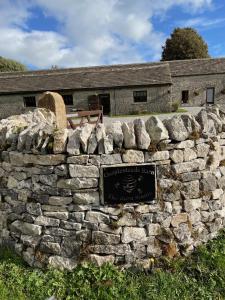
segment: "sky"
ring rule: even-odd
[[[62,67],[70,67],[126,63],[147,62],[160,60],[163,45],[175,27],[192,27],[196,29],[207,43],[209,48],[209,54],[213,57],[220,57],[225,56],[225,0],[219,0],[0,0],[0,56],[17,60],[23,63],[30,69],[45,69],[53,66]]]

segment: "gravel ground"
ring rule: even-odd
[[[135,119],[140,118],[146,121],[150,116],[151,115],[138,116],[137,114],[136,116],[132,115],[131,116],[121,117],[112,117],[104,116],[104,124],[106,124],[107,125],[112,123],[113,122],[118,121],[125,122],[132,121]],[[195,115],[203,108],[201,107],[183,107],[189,112],[183,113],[179,113],[182,114],[188,114],[190,113]],[[158,117],[162,120],[167,119],[165,118],[170,118],[174,115],[178,115],[178,113],[173,113],[169,114],[160,114],[156,116]]]

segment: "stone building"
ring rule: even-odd
[[[120,65],[93,67],[76,68],[48,70],[8,73],[0,73],[0,119],[13,114],[18,114],[32,109],[37,105],[38,97],[45,91],[54,91],[60,93],[63,97],[69,111],[71,107],[78,109],[88,109],[92,99],[97,95],[99,102],[103,106],[105,114],[119,115],[122,114],[134,114],[142,112],[166,112],[171,110],[172,103],[178,102],[185,106],[202,106],[206,104],[222,104],[225,97],[225,58],[220,58],[216,59],[203,59],[150,63]]]

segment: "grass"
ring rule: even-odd
[[[79,266],[72,272],[65,272],[54,270],[42,271],[38,269],[33,269],[27,266],[16,256],[6,249],[0,251],[0,300],[24,300],[29,299],[34,300],[43,300],[53,295],[57,299],[62,299],[70,300],[74,299],[85,300],[163,300],[172,299],[187,300],[191,299],[220,300],[225,299],[225,230],[217,239],[200,248],[191,256],[187,258],[179,258],[175,260],[163,259],[155,263],[155,267],[148,275],[142,271],[133,269],[133,270],[122,271],[111,265],[105,265],[100,268],[90,265]]]
[[[118,115],[108,116],[111,118],[128,117],[137,117],[144,116],[161,115],[167,114],[170,115],[168,114],[181,113],[185,113],[189,111],[183,108],[179,108],[177,111],[173,112],[166,112],[158,113],[160,112],[155,112],[147,113],[149,112],[144,113],[132,114],[124,114]]]

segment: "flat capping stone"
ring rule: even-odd
[[[157,167],[156,163],[151,163],[127,163],[111,165],[101,165],[100,168],[100,177],[99,186],[100,200],[100,204],[104,206],[107,205],[113,206],[117,206],[118,204],[131,205],[136,206],[142,204],[156,204],[157,200]],[[103,176],[104,174],[104,170],[109,169],[117,168],[136,167],[140,168],[146,166],[152,166],[154,170],[153,181],[154,179],[154,184],[155,194],[152,200],[146,201],[142,200],[144,201],[136,202],[137,201],[131,202],[123,202],[109,203],[105,202],[104,195],[104,180]]]

